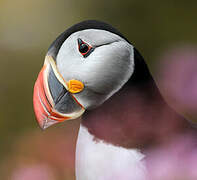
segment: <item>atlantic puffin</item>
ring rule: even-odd
[[[113,179],[136,180],[142,180],[146,179],[147,170],[145,160],[145,150],[152,147],[170,140],[173,136],[190,131],[191,127],[188,122],[169,107],[161,95],[143,57],[130,41],[120,33],[117,29],[106,23],[95,20],[87,20],[74,25],[62,33],[50,46],[46,55],[43,67],[39,74],[34,87],[33,101],[36,118],[41,128],[44,129],[54,124],[68,120],[76,119],[81,117],[81,121],[76,148],[76,180],[109,180]],[[169,125],[165,129],[165,124]]]

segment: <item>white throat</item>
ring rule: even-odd
[[[99,141],[95,140],[94,136],[89,133],[86,127],[81,125],[79,131],[76,149],[76,180],[111,180],[115,179],[134,180],[144,180],[145,178],[146,170],[144,160],[144,155],[137,149],[128,149],[108,144],[101,140]]]

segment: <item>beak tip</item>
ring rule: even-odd
[[[58,123],[59,122],[48,118],[44,121],[42,128],[44,130],[53,125]]]
[[[40,129],[44,131],[45,130],[49,127],[53,125],[58,123],[58,121],[52,120],[48,118],[45,118],[45,119],[38,121],[37,121],[39,125]]]

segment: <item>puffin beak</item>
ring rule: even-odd
[[[74,93],[78,93],[82,91],[84,87],[83,83],[77,80],[71,80],[68,82],[66,82],[58,71],[56,64],[54,60],[51,56],[46,56],[45,60],[44,65],[39,74],[34,87],[33,100],[34,109],[37,121],[42,129],[45,129],[50,126],[59,122],[64,122],[62,121],[68,120],[75,119],[79,117],[84,113],[85,109],[77,100],[73,95]]]

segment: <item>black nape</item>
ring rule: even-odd
[[[129,83],[131,83],[133,87],[134,86],[141,85],[149,83],[151,81],[153,81],[153,79],[147,65],[144,60],[144,59],[137,49],[135,47],[134,49],[134,71],[131,77],[128,82]]]

